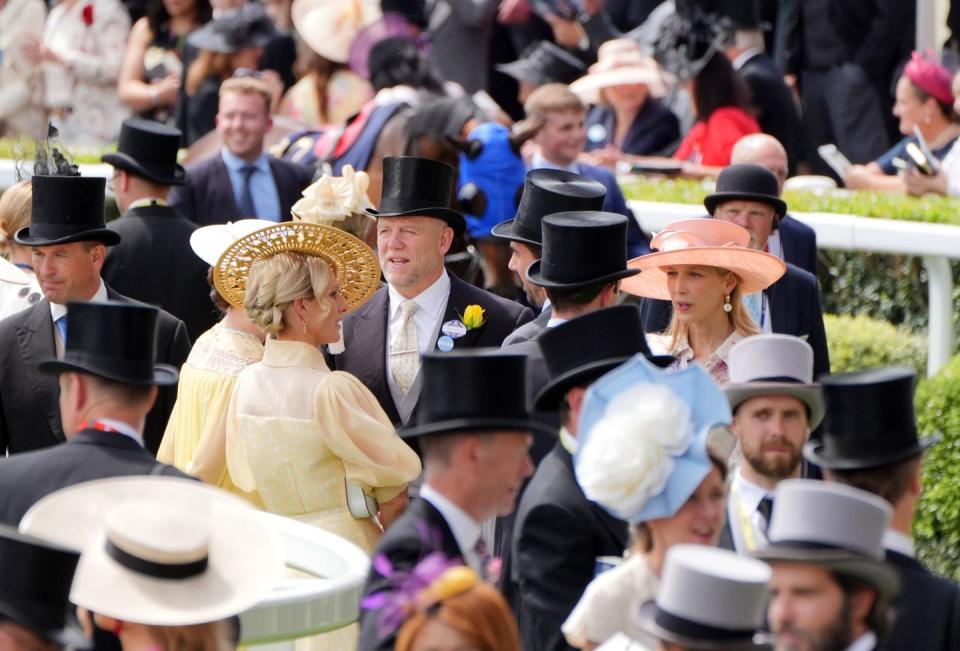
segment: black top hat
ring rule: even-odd
[[[31,178],[32,190],[31,225],[17,231],[14,238],[17,243],[27,246],[43,246],[63,244],[81,241],[97,241],[109,246],[117,244],[122,240],[119,234],[106,228],[104,218],[105,194],[105,179],[98,177],[60,176],[35,176]]]
[[[88,648],[90,643],[79,626],[68,614],[73,610],[68,599],[80,553],[55,546],[19,532],[6,525],[0,525],[0,618],[8,619],[30,630],[46,640],[65,646]]]
[[[453,196],[456,172],[452,166],[436,160],[410,156],[384,157],[382,192],[379,210],[365,209],[366,213],[377,218],[412,216],[428,216],[443,220],[459,235],[466,229],[466,222],[461,214],[449,207]]]
[[[219,53],[231,53],[266,46],[278,32],[273,22],[260,3],[247,3],[240,9],[224,14],[191,33],[187,38],[187,43],[194,47]]]
[[[584,62],[562,48],[549,41],[542,41],[527,47],[518,60],[503,64],[498,64],[494,67],[499,71],[515,79],[527,81],[536,86],[540,86],[550,83],[559,83],[568,84],[585,74],[586,68]]]
[[[754,201],[766,204],[773,207],[777,218],[786,215],[787,205],[779,196],[779,183],[775,175],[767,169],[761,166],[753,164],[739,164],[726,167],[718,176],[715,192],[705,197],[704,204],[708,212],[713,216],[719,204],[728,201]]]
[[[823,388],[826,410],[821,441],[810,441],[805,445],[804,454],[811,461],[827,469],[850,470],[873,468],[897,462],[919,454],[940,440],[937,434],[919,441],[914,413],[914,387],[915,373],[912,369],[889,367],[858,372],[824,376],[819,379]]]
[[[573,289],[591,284],[611,282],[637,274],[639,270],[627,268],[627,218],[620,214],[595,211],[558,212],[543,218],[543,257],[530,265],[525,274],[530,283],[550,289]]]
[[[540,247],[542,242],[542,233],[541,222],[544,216],[564,211],[598,211],[602,209],[606,193],[605,187],[597,181],[581,175],[565,171],[544,168],[530,171],[526,176],[524,186],[515,218],[496,225],[491,232],[494,237],[510,240]]]
[[[576,386],[588,385],[609,371],[624,363],[638,353],[643,355],[659,366],[664,368],[674,361],[670,356],[652,356],[646,341],[639,309],[632,305],[620,305],[591,312],[544,331],[537,340],[545,362],[550,379],[536,397],[535,408],[542,411],[556,410],[567,390]]]
[[[74,371],[96,375],[114,381],[135,385],[171,385],[177,383],[178,373],[174,367],[163,364],[155,364],[157,309],[144,304],[108,302],[69,302],[65,353],[62,360],[48,359],[38,364],[41,371],[51,373]]]
[[[100,159],[116,168],[164,185],[183,185],[185,178],[185,169],[177,163],[177,155],[180,143],[181,133],[178,129],[154,121],[137,118],[130,118],[123,123],[116,152],[104,154]]]
[[[556,431],[546,425],[531,418],[527,401],[527,355],[505,353],[492,349],[477,349],[467,351],[444,353],[428,353],[421,357],[422,387],[415,424],[399,431],[403,439],[425,435],[477,431],[528,431],[541,434],[556,435]]]

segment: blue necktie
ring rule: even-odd
[[[255,205],[253,201],[251,187],[251,180],[252,176],[258,169],[252,165],[246,165],[240,168],[240,172],[243,177],[243,181],[238,208],[241,217],[246,218],[257,218],[257,214]]]
[[[65,314],[57,319],[56,318],[55,324],[61,336],[61,339],[65,348],[66,348],[67,336],[67,315]]]

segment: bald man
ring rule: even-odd
[[[767,247],[769,252],[811,273],[816,275],[817,251],[816,233],[813,229],[786,214],[779,221],[768,241]],[[777,139],[765,133],[746,135],[736,142],[731,155],[731,164],[749,163],[759,165],[771,171],[778,178],[781,194],[788,170],[788,158],[785,149]]]

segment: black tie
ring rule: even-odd
[[[248,218],[257,218],[257,214],[255,205],[253,201],[251,187],[251,177],[258,169],[252,165],[247,165],[240,168],[241,175],[243,176],[243,181],[238,208],[241,217]]]
[[[758,504],[757,511],[764,517],[763,532],[766,535],[768,529],[771,521],[773,508],[773,501],[771,497],[765,495]]]

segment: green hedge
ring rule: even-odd
[[[854,371],[887,366],[911,366],[921,375],[926,372],[926,341],[924,337],[912,334],[903,328],[899,328],[889,323],[864,316],[853,316],[825,314],[824,319],[832,372],[836,373]]]
[[[16,139],[2,138],[0,142],[0,159],[33,161],[35,149],[35,142],[30,139]],[[117,146],[92,146],[66,145],[61,148],[67,152],[69,160],[77,164],[95,164],[100,163],[102,154],[115,150]]]

